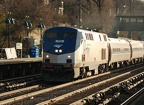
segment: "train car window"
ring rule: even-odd
[[[46,37],[49,38],[57,38],[58,37],[58,33],[47,33]]]
[[[113,48],[113,52],[120,52],[120,48]]]
[[[137,51],[143,49],[141,48],[133,48],[133,50]]]
[[[128,48],[124,48],[124,51],[129,51],[129,49]]]
[[[76,33],[72,32],[66,32],[62,34],[62,37],[65,38],[75,38],[76,37]]]

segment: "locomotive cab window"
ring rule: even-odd
[[[46,37],[49,38],[57,38],[58,37],[58,33],[47,33]]]
[[[57,32],[53,32],[51,33],[47,33],[46,37],[49,38],[76,38],[76,33],[74,32],[66,32],[62,33],[64,32],[59,32],[55,33]]]
[[[65,38],[75,38],[76,37],[76,33],[72,32],[66,32],[62,34],[62,37]]]

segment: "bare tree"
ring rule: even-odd
[[[96,4],[101,15],[102,10],[104,6],[105,0],[93,0]]]
[[[0,8],[0,26],[5,24],[4,21],[7,14],[7,12],[12,12],[12,16],[15,20],[16,24],[11,27],[11,34],[16,38],[20,37],[19,36],[19,35],[23,35],[24,37],[25,32],[23,24],[26,15],[30,17],[30,21],[33,23],[33,27],[30,29],[37,27],[40,18],[44,18],[43,19],[44,24],[48,27],[52,26],[53,22],[56,21],[59,23],[67,23],[73,25],[77,24],[77,25],[85,27],[88,27],[92,29],[102,29],[102,31],[107,32],[111,30],[114,23],[114,19],[116,14],[119,15],[144,15],[143,8],[144,10],[143,2],[142,2],[138,0],[63,0],[64,4],[64,15],[62,16],[58,15],[56,10],[60,5],[61,7],[61,0],[51,0],[49,4],[45,4],[44,5],[43,0],[0,0],[0,2],[2,6],[2,8]]]
[[[6,18],[7,13],[10,12],[12,13],[11,17],[15,19],[15,25],[11,26],[11,35],[14,42],[20,38],[24,38],[25,34],[25,29],[23,25],[23,24],[25,20],[25,16],[29,16],[30,21],[33,25],[30,30],[31,30],[37,27],[37,26],[39,22],[40,18],[43,18],[45,25],[48,26],[52,23],[50,22],[53,21],[54,11],[53,13],[54,9],[51,9],[49,5],[44,5],[43,0],[27,0],[29,1],[21,0],[2,0],[2,6],[5,8],[2,8],[2,10],[5,15]],[[4,23],[5,19],[4,19],[0,21],[2,22],[0,23]]]

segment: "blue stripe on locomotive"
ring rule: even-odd
[[[76,43],[77,33],[77,29],[68,27],[55,27],[53,28],[47,29],[44,34],[43,39],[44,43],[43,44],[43,51],[46,52],[57,55],[64,54],[72,52],[76,51],[75,50]],[[71,36],[70,35],[66,37],[62,37],[66,34],[64,33],[73,33],[74,35],[72,36],[75,36],[71,38]],[[47,36],[51,33],[58,33],[56,37],[52,36]],[[58,52],[56,53],[55,51],[56,49],[59,50],[61,49],[62,50],[61,54],[60,51],[58,54]]]

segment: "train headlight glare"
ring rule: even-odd
[[[58,51],[58,49],[55,49],[56,54]]]
[[[46,58],[49,58],[49,55],[46,55]]]
[[[69,56],[68,54],[68,58],[71,58],[70,54]]]
[[[62,50],[62,49],[60,49],[59,51],[61,54]]]

